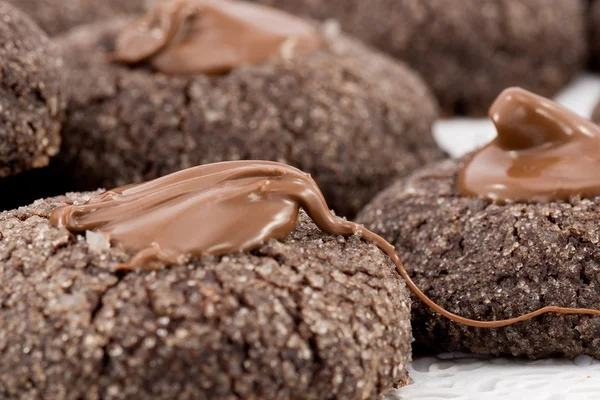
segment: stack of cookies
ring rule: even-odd
[[[0,344],[0,399],[273,399],[304,398],[376,399],[411,382],[406,369],[414,351],[456,351],[532,357],[600,355],[600,178],[600,128],[541,96],[551,97],[595,58],[594,1],[525,0],[457,1],[163,0],[94,1],[88,0],[0,0],[0,210]],[[449,160],[432,137],[432,125],[441,116],[481,116],[488,109],[499,136],[487,146],[460,159]]]

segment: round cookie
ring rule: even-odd
[[[48,164],[50,157],[58,152],[60,144],[60,130],[65,108],[65,94],[63,77],[64,65],[56,47],[51,43],[47,37],[28,17],[12,6],[0,1],[0,14],[2,22],[0,26],[0,117],[0,178],[15,174],[33,168],[39,168]]]
[[[103,0],[99,1],[93,0],[4,0],[19,8],[37,22],[41,28],[51,36],[70,30],[75,26],[113,17],[120,14],[129,13],[140,13],[149,8],[155,0]]]
[[[91,398],[132,399],[271,398],[328,398],[375,399],[395,386],[407,383],[406,367],[410,356],[410,306],[408,292],[390,260],[380,250],[355,236],[346,238],[323,234],[302,212],[296,229],[284,240],[272,240],[253,252],[206,258],[149,272],[113,272],[118,262],[126,262],[132,255],[116,247],[106,248],[101,242],[49,225],[48,216],[59,205],[85,202],[90,195],[75,194],[36,201],[33,205],[0,214],[0,280],[0,325],[3,331],[0,340],[0,395],[3,399],[26,398],[68,399]]]
[[[372,1],[354,0],[315,1],[311,0],[255,0],[265,4],[275,6],[296,14],[320,19],[333,18],[339,20],[344,30],[396,57],[405,61],[423,76],[436,95],[445,114],[483,115],[495,97],[506,87],[518,85],[546,96],[553,95],[582,68],[586,58],[584,5],[582,1],[544,0],[494,0],[483,3],[479,0],[376,0]]]
[[[436,104],[424,83],[408,68],[350,39],[327,30],[325,47],[315,52],[290,59],[275,59],[259,64],[242,66],[222,76],[169,76],[143,67],[132,67],[109,62],[105,57],[113,50],[115,35],[130,22],[124,19],[80,28],[57,40],[70,67],[70,102],[67,121],[63,131],[64,143],[60,156],[68,174],[75,174],[76,190],[90,190],[100,187],[112,187],[153,178],[187,167],[216,161],[242,159],[261,159],[285,162],[311,173],[321,187],[330,205],[341,215],[351,216],[396,176],[403,176],[418,167],[443,156],[431,134],[431,126],[437,115]]]
[[[358,216],[359,221],[394,244],[404,263],[417,285],[438,304],[459,315],[481,320],[496,320],[515,317],[548,305],[600,309],[600,299],[597,295],[597,287],[600,282],[599,211],[600,197],[589,199],[573,198],[568,202],[496,205],[481,199],[460,196],[456,189],[457,174],[468,157],[459,160],[448,160],[426,168],[405,179],[400,180],[381,193]],[[465,351],[497,355],[506,354],[536,358],[554,356],[574,357],[584,353],[600,359],[600,319],[596,317],[549,314],[502,328],[492,329],[471,328],[454,323],[435,314],[419,302],[413,302],[413,333],[417,342],[432,349],[444,351]]]

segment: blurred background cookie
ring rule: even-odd
[[[493,100],[504,88],[517,85],[547,96],[552,96],[584,66],[586,55],[586,38],[585,9],[583,1],[543,0],[495,0],[482,2],[478,0],[341,0],[325,1],[303,0],[257,0],[264,4],[275,6],[300,15],[321,19],[333,18],[339,20],[343,30],[406,62],[418,72],[432,88],[445,114],[483,115]]]
[[[133,13],[141,13],[151,6],[157,0],[40,0],[5,0],[29,15],[46,33],[52,36],[69,30],[75,26],[100,20],[109,18],[120,14]]]
[[[19,173],[28,169],[44,167],[48,164],[50,157],[58,153],[60,142],[60,129],[63,118],[66,99],[63,76],[66,68],[56,48],[38,26],[19,10],[8,4],[0,1],[0,178]]]
[[[329,29],[319,30],[309,23],[272,9],[259,8],[259,13],[276,13],[276,21],[291,20],[321,43],[317,49],[281,56],[282,48],[275,46],[268,58],[260,62],[241,61],[222,74],[161,72],[160,68],[178,68],[191,63],[221,63],[222,52],[202,50],[234,47],[226,33],[240,28],[236,19],[223,19],[211,26],[217,33],[189,39],[186,43],[201,47],[200,51],[185,53],[187,47],[157,54],[142,62],[122,63],[111,62],[108,57],[117,54],[117,37],[133,32],[133,40],[146,40],[135,35],[138,28],[128,31],[131,24],[151,22],[159,14],[164,16],[170,9],[158,7],[140,21],[122,19],[81,28],[56,39],[69,67],[70,101],[60,160],[66,167],[61,173],[65,179],[74,179],[73,188],[82,190],[116,186],[153,178],[187,167],[217,161],[243,159],[263,159],[289,163],[311,173],[322,188],[329,203],[339,214],[351,216],[396,176],[402,176],[427,162],[444,157],[431,136],[431,126],[437,115],[436,103],[425,85],[413,71],[389,58]],[[228,6],[258,8],[253,4],[239,2],[218,6],[222,2],[199,2],[211,4],[205,15],[221,15]],[[260,35],[254,31],[246,34],[245,46],[250,46]],[[205,38],[220,38],[214,43],[204,43]],[[246,53],[233,49],[235,57]],[[197,61],[191,54],[204,54]],[[250,14],[243,10],[240,19]]]

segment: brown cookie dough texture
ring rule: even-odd
[[[50,212],[61,204],[85,201],[87,195],[75,194],[39,201],[30,206],[0,214],[0,279],[3,283],[0,289],[0,398],[5,399],[212,399],[263,398],[267,399],[304,398],[373,399],[408,380],[406,368],[410,355],[410,303],[407,289],[391,263],[380,250],[356,237],[344,238],[323,234],[302,212],[297,229],[282,241],[272,240],[256,251],[221,257],[211,257],[150,272],[112,273],[115,264],[126,261],[132,256],[116,248],[109,248],[92,236],[72,235],[65,229],[53,228],[47,221]]]
[[[58,152],[60,144],[60,127],[64,116],[65,98],[63,75],[65,68],[56,48],[42,31],[25,15],[10,5],[0,1],[0,178],[19,173],[27,169],[43,167],[48,164],[50,157]]]
[[[137,13],[141,13],[151,6],[156,0],[4,0],[19,8],[30,16],[33,20],[37,22],[41,28],[51,36],[67,31],[78,25],[89,23],[113,17],[120,14]]]
[[[262,3],[278,7],[294,13],[320,19],[333,18],[339,20],[344,30],[402,60],[419,72],[434,91],[445,113],[454,114],[483,115],[496,96],[506,87],[519,86],[547,97],[551,96],[579,71],[586,58],[584,4],[578,0],[495,0],[483,2],[479,0],[339,0],[324,1],[304,0],[256,0]]]
[[[330,32],[324,49],[292,59],[279,59],[256,65],[237,68],[227,75],[212,77],[198,75],[191,77],[169,76],[141,67],[134,68],[107,62],[106,55],[113,49],[115,33],[128,22],[121,20],[81,28],[58,40],[70,67],[70,86],[72,90],[67,122],[63,131],[64,145],[60,157],[67,165],[67,173],[75,174],[76,188],[82,190],[116,186],[149,179],[199,164],[235,159],[259,159],[285,162],[311,173],[320,186],[331,207],[343,215],[353,215],[395,176],[403,176],[421,165],[444,156],[433,140],[430,130],[437,113],[435,102],[423,82],[406,67],[349,39]]]
[[[556,202],[541,204],[494,205],[479,199],[459,196],[456,192],[456,176],[463,161],[450,160],[430,167],[394,184],[383,192],[359,214],[359,221],[394,244],[407,269],[419,287],[436,302],[450,311],[466,317],[482,320],[498,320],[518,316],[549,305],[600,309],[598,290],[600,283],[600,197],[589,199],[572,198],[570,202]],[[415,301],[412,315],[414,335],[417,342],[437,351],[465,351],[496,355],[503,354],[535,358],[555,356],[574,357],[584,353],[600,359],[600,317],[547,314],[528,321],[497,329],[481,329],[462,326],[439,316]]]

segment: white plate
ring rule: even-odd
[[[461,354],[444,354],[437,357],[416,358],[410,368],[410,374],[414,382],[398,391],[388,399],[403,400],[424,400],[445,399],[468,400],[490,399],[563,400],[585,400],[600,399],[600,362],[583,355],[573,360],[555,359],[532,361],[504,358],[491,358]],[[495,136],[493,125],[486,119],[457,119],[438,121],[434,127],[434,135],[441,147],[453,156],[457,157],[485,144]],[[600,96],[600,76],[588,74],[584,74],[557,96],[556,100],[583,116],[589,117]]]

